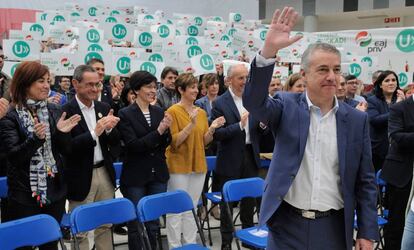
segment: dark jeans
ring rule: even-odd
[[[140,199],[148,195],[162,193],[167,191],[167,183],[164,183],[155,181],[151,181],[144,186],[138,187],[129,187],[121,186],[121,191],[124,197],[132,201],[135,207],[136,207]],[[141,225],[139,225],[137,220],[134,220],[127,223],[128,231],[128,246],[130,250],[142,250],[144,245],[142,241],[143,229]],[[149,239],[150,240],[151,248],[155,250],[157,246],[157,235],[160,231],[159,220],[156,220],[145,223],[145,226],[147,230]]]
[[[242,164],[240,176],[238,178],[219,175],[220,174],[215,173],[215,177],[219,186],[221,191],[225,183],[230,180],[246,178],[254,177],[258,177],[258,170],[256,166],[251,146],[247,146],[244,155],[243,154],[244,159]],[[222,202],[220,205],[220,229],[222,240],[223,245],[231,244],[233,237],[232,233],[233,231],[232,225],[233,205],[232,203],[229,204],[230,206],[231,217],[228,216],[226,205]],[[240,203],[240,219],[242,224],[242,228],[246,228],[254,226],[254,222],[253,218],[254,212],[254,208],[256,204],[256,199],[252,198],[243,198]]]
[[[399,188],[390,184],[387,184],[386,189],[388,201],[388,210],[389,208],[388,223],[384,227],[384,232],[385,248],[383,249],[390,250],[399,250],[401,247],[402,237],[404,229],[405,221],[405,213],[409,197],[411,186],[411,180],[405,187]]]
[[[65,211],[65,199],[59,200],[41,208],[37,205],[27,205],[19,203],[12,199],[8,199],[7,220],[14,220],[35,215],[42,214],[47,214],[55,218],[59,224]],[[39,246],[39,250],[57,250],[58,246],[57,241],[55,241]],[[32,250],[32,247],[23,247],[18,249]]]

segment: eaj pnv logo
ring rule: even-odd
[[[65,58],[62,58],[60,62],[63,67],[68,67],[70,64],[70,62],[68,58],[64,57]]]
[[[371,34],[366,31],[361,31],[356,35],[355,40],[358,45],[362,47],[364,47],[368,46],[371,42],[372,39]]]
[[[12,49],[13,53],[16,57],[23,58],[27,57],[30,53],[30,48],[29,44],[24,41],[18,41],[13,44]]]
[[[395,43],[397,48],[401,51],[404,52],[410,52],[414,51],[414,29],[404,29],[397,35]]]

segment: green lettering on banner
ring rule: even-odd
[[[129,57],[122,57],[118,59],[116,65],[118,71],[122,74],[128,74],[130,71],[130,64],[131,62]]]
[[[143,47],[146,47],[151,46],[152,42],[152,35],[150,33],[146,32],[143,32],[139,35],[138,40],[139,44]]]
[[[197,27],[193,25],[189,25],[191,26],[188,26],[187,31],[188,35],[193,36],[197,36],[199,33],[199,31]]]
[[[186,44],[189,45],[198,45],[199,43],[197,39],[198,38],[193,37],[189,37],[186,41]]]
[[[96,14],[97,8],[95,7],[90,7],[88,10],[88,14],[91,16],[96,16]]]
[[[96,43],[100,41],[100,36],[99,32],[95,29],[91,29],[87,31],[86,36],[87,40],[92,43]]]
[[[157,30],[157,33],[161,36],[159,37],[165,38],[169,36],[170,32],[170,30],[168,26],[166,25],[160,25]]]
[[[399,84],[400,88],[404,89],[407,86],[408,82],[408,77],[406,73],[404,72],[402,72],[398,74],[399,82]]]
[[[403,29],[397,36],[395,42],[396,45],[399,50],[406,53],[413,52],[414,50],[414,29]]]
[[[30,25],[32,26],[28,29],[31,31],[40,32],[42,36],[43,34],[44,36],[44,30],[42,26],[42,25],[35,23],[37,24]]]
[[[202,26],[203,22],[203,19],[200,17],[195,17],[194,19],[197,26]]]
[[[149,62],[145,62],[141,64],[140,69],[141,70],[146,71],[150,73],[155,76],[156,74],[156,67],[153,63]]]
[[[87,53],[84,59],[85,64],[90,60],[94,58],[96,58],[102,60],[103,60],[102,56],[99,53],[95,52],[91,52]]]
[[[103,51],[103,48],[98,44],[90,44],[88,47],[87,51]]]
[[[191,46],[187,49],[187,54],[188,58],[192,58],[194,56],[202,54],[202,50],[199,46],[195,45]]]
[[[355,77],[359,77],[362,71],[362,69],[360,65],[356,63],[352,63],[351,65],[350,63],[349,69],[349,73],[350,75],[354,75]]]
[[[209,55],[202,55],[200,58],[200,64],[203,69],[208,70],[213,70],[214,68],[214,63],[212,57]]]
[[[13,44],[12,49],[13,53],[16,57],[23,58],[27,57],[30,53],[30,46],[24,41],[18,41]]]
[[[113,26],[112,31],[112,35],[117,39],[123,39],[127,34],[127,30],[125,26],[121,24],[117,24]]]
[[[148,59],[148,61],[155,62],[163,62],[163,58],[160,54],[156,53],[158,54],[152,54]]]
[[[241,20],[241,15],[237,13],[236,13],[233,18],[234,21],[236,22],[240,22]]]
[[[108,16],[105,20],[105,22],[110,23],[117,23],[117,19],[115,17],[111,16],[109,18]]]

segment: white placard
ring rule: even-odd
[[[131,63],[130,71],[133,73],[134,72],[140,70],[146,71],[152,74],[159,80],[161,76],[161,73],[165,66],[166,65],[162,62],[152,62],[146,61],[132,60]]]
[[[192,68],[194,71],[194,76],[197,76],[209,73],[216,73],[215,65],[215,61],[213,57],[209,54],[199,54],[201,55],[194,56],[190,59]]]
[[[279,78],[283,84],[288,78],[289,76],[289,71],[288,67],[281,67],[275,66],[273,72],[273,77],[275,78]]]
[[[2,70],[0,71],[8,77],[8,78],[12,78],[17,67],[20,62],[4,61],[4,64]]]
[[[40,57],[40,50],[41,46],[39,41],[35,41],[13,40],[3,40],[3,51],[5,56],[10,60],[17,60],[21,61],[26,60],[38,60]]]
[[[40,60],[42,64],[48,66],[49,69],[51,73],[52,73],[56,76],[72,76],[74,72],[74,69],[83,62],[80,62],[78,55],[73,54],[51,53],[41,53]]]

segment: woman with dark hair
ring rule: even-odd
[[[50,86],[48,80],[50,76],[48,68],[35,61],[21,63],[16,70],[10,87],[12,95],[12,106],[8,113],[0,122],[0,135],[9,164],[8,171],[8,220],[13,220],[37,214],[49,214],[60,222],[65,206],[66,188],[63,177],[63,163],[60,155],[64,152],[70,140],[70,131],[82,118],[77,114],[65,120],[66,113],[62,114],[58,106],[47,102]],[[42,246],[39,249],[58,249],[56,241]]]
[[[126,150],[123,163],[123,168],[121,176],[121,191],[124,196],[132,201],[136,207],[141,198],[148,195],[165,192],[167,189],[167,182],[169,178],[169,174],[166,162],[165,151],[171,140],[171,135],[169,129],[172,121],[170,115],[164,113],[164,109],[149,104],[155,100],[156,94],[156,85],[157,79],[151,74],[145,71],[136,71],[131,75],[130,82],[130,88],[136,94],[135,102],[124,108],[119,111],[119,117],[120,119],[119,128]],[[128,241],[129,249],[142,249],[143,243],[139,237],[142,233],[141,229],[138,225],[136,220],[128,222]],[[152,249],[157,249],[156,236],[159,231],[159,220],[146,223],[146,228],[149,233],[149,237]]]
[[[388,150],[389,143],[388,138],[388,126],[389,106],[397,102],[399,102],[405,99],[404,92],[399,87],[398,77],[395,72],[387,70],[388,71],[383,71],[374,83],[375,89],[375,95],[368,98],[368,108],[367,110],[370,122],[370,131],[372,150],[372,157],[375,170],[377,171],[382,168],[383,163]]]
[[[129,83],[127,83],[124,87],[121,93],[120,99],[121,101],[121,108],[124,107],[126,107],[135,102],[136,96]]]

